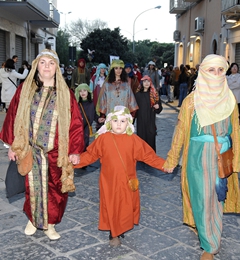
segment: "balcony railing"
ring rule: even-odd
[[[168,11],[172,14],[180,14],[186,11],[190,4],[191,3],[187,3],[183,0],[170,0],[170,11]]]
[[[222,0],[222,14],[229,14],[233,13],[240,12],[240,0]]]
[[[60,23],[60,15],[59,13],[53,5],[47,0],[0,0],[0,12],[5,11],[11,14],[16,17],[20,18],[21,20],[28,21],[39,26],[45,27],[47,28],[54,27],[58,27]]]
[[[222,10],[221,12],[225,19],[225,21],[229,21],[230,20],[235,21],[239,21],[240,17],[240,0],[222,0]]]

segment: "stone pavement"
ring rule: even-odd
[[[76,192],[70,194],[65,214],[60,224],[56,225],[56,230],[60,233],[61,237],[59,241],[50,241],[40,229],[32,236],[25,236],[24,231],[27,219],[22,210],[25,195],[19,194],[8,200],[5,194],[5,187],[4,182],[6,170],[8,164],[7,151],[1,144],[0,149],[0,254],[0,260],[33,260],[37,259],[72,260],[115,260],[119,259],[130,260],[144,260],[148,259],[157,260],[198,260],[202,251],[199,247],[198,237],[186,226],[182,224],[182,207],[180,183],[180,171],[173,174],[166,174],[154,169],[139,170],[138,175],[140,182],[141,210],[140,225],[125,234],[121,248],[111,248],[108,244],[108,232],[98,231],[98,205],[99,201],[98,184],[99,170],[88,166],[87,171],[77,170],[75,179]],[[215,260],[240,259],[240,220],[238,215],[224,215],[222,245],[220,253],[215,256]],[[175,101],[169,105],[163,104],[164,108],[162,112],[157,118],[157,154],[165,158],[170,146],[173,131],[178,115]],[[0,113],[0,122],[4,121],[4,113]]]

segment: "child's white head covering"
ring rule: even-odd
[[[126,133],[128,135],[132,135],[134,132],[133,119],[131,114],[130,113],[129,109],[124,106],[115,106],[113,110],[107,115],[104,125],[98,130],[96,134],[96,138],[100,135],[104,133],[108,132],[112,130],[110,121],[114,119],[117,119],[122,117],[127,118],[128,122],[128,123],[125,134]]]

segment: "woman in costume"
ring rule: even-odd
[[[140,86],[138,87],[136,95],[135,95],[137,103],[139,107],[136,114],[137,124],[137,135],[145,141],[156,151],[156,114],[159,114],[162,110],[162,104],[157,91],[154,87],[151,80],[150,76],[144,76],[141,80]]]
[[[158,70],[156,70],[156,66],[155,62],[151,61],[148,64],[147,69],[143,74],[144,77],[146,75],[150,77],[154,86],[156,90],[159,90],[160,85],[159,84],[159,79],[160,81],[159,77]]]
[[[107,72],[107,67],[104,63],[100,63],[97,67],[96,71],[92,77],[90,81],[90,86],[89,84],[90,89],[93,93],[93,98],[94,106],[96,107],[99,94],[102,86],[106,78],[108,73]]]
[[[92,142],[84,153],[80,154],[80,164],[76,165],[75,168],[81,168],[100,159],[101,163],[101,169],[99,182],[100,198],[99,221],[99,229],[105,231],[110,231],[110,246],[119,246],[121,243],[119,236],[124,237],[123,234],[131,229],[139,223],[140,213],[140,203],[139,190],[133,191],[128,187],[128,179],[136,179],[136,161],[142,161],[160,170],[164,170],[162,168],[164,161],[161,157],[157,156],[153,149],[143,140],[134,134],[133,119],[128,108],[121,106],[116,106],[107,116],[105,123],[97,133],[97,139]]]
[[[217,254],[220,249],[220,242],[222,234],[222,228],[223,212],[240,212],[240,202],[238,178],[238,173],[240,166],[240,140],[238,118],[238,108],[233,93],[228,87],[225,74],[228,68],[228,63],[224,57],[218,55],[210,54],[204,59],[199,68],[199,72],[196,81],[196,89],[189,95],[183,101],[178,118],[178,122],[172,144],[163,168],[168,172],[172,172],[178,163],[179,157],[183,145],[183,156],[181,180],[183,199],[183,222],[193,228],[199,238],[201,247],[204,251],[200,258],[201,260],[214,259],[214,254]],[[217,155],[214,142],[213,134],[211,128],[212,123],[214,125],[219,144],[221,147],[221,152],[228,150],[230,144],[228,136],[231,135],[233,154],[234,152],[233,165],[233,171],[232,175],[226,179],[220,179],[218,176],[218,170]]]
[[[83,151],[84,145],[82,120],[74,94],[70,91],[63,78],[60,69],[58,55],[52,50],[44,49],[32,63],[32,68],[27,78],[21,86],[19,86],[11,103],[0,134],[0,139],[10,146],[8,156],[10,160],[20,160],[24,158],[30,148],[33,153],[33,165],[32,169],[26,176],[26,187],[24,208],[23,209],[29,220],[25,230],[25,235],[33,235],[37,229],[42,229],[51,240],[59,239],[60,235],[55,230],[54,225],[60,222],[64,213],[68,196],[68,192],[75,190],[73,179],[74,176],[73,165],[79,162],[79,154]]]
[[[97,113],[99,113],[101,118],[106,118],[106,115],[111,112],[111,111],[115,106],[120,105],[127,107],[130,111],[134,118],[135,113],[138,108],[135,97],[131,88],[128,82],[128,78],[127,74],[124,69],[124,62],[121,60],[113,60],[111,64],[109,73],[106,80],[103,85],[99,95],[98,102],[96,109]]]
[[[130,85],[133,92],[135,94],[139,85],[139,81],[137,75],[134,74],[133,65],[129,63],[126,63],[124,68],[126,72],[128,75],[128,79],[129,85]]]
[[[92,77],[90,81],[90,86],[89,84],[90,89],[93,93],[93,99],[94,107],[96,108],[99,95],[103,84],[106,78],[108,73],[106,69],[107,69],[107,67],[104,63],[100,63],[97,67],[96,71]],[[102,125],[101,123],[97,122],[96,125],[96,130],[98,130]]]
[[[89,84],[90,80],[90,74],[87,68],[86,67],[86,63],[85,59],[79,59],[78,61],[78,65],[76,69],[73,72],[71,84],[71,87],[74,91],[79,84],[84,83]]]

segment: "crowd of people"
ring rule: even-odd
[[[202,63],[192,67],[182,64],[178,67],[169,66],[158,70],[154,61],[150,61],[142,72],[136,64],[126,63],[120,59],[113,60],[109,67],[103,63],[98,64],[91,74],[84,59],[79,59],[76,68],[66,67],[65,72],[55,51],[46,49],[41,51],[31,65],[24,61],[21,70],[16,72],[14,59],[8,59],[0,68],[1,97],[7,113],[0,135],[0,139],[9,146],[8,156],[10,160],[23,160],[31,149],[33,160],[33,164],[25,179],[26,190],[24,208],[28,221],[25,230],[25,235],[32,235],[41,228],[50,240],[57,240],[61,236],[54,228],[61,221],[66,207],[69,191],[75,191],[74,178],[74,168],[82,168],[100,159],[101,165],[99,187],[100,193],[99,230],[109,231],[109,245],[115,247],[121,245],[121,238],[139,222],[140,212],[139,189],[134,191],[128,187],[130,180],[137,180],[136,162],[142,162],[170,174],[178,164],[182,152],[182,163],[181,180],[183,200],[183,220],[198,236],[203,253],[199,259],[203,260],[214,259],[214,255],[219,252],[222,233],[223,212],[240,213],[240,202],[238,176],[240,165],[240,138],[239,127],[240,83],[239,68],[237,63],[228,64],[225,58],[214,54],[206,56]],[[177,98],[180,110],[170,149],[165,160],[156,155],[156,115],[163,110],[161,95],[166,95],[170,104]],[[232,147],[234,155],[233,162],[233,172],[230,177],[224,179],[218,178],[217,156],[213,138],[212,125],[216,130],[217,136],[222,153]],[[94,131],[96,139],[89,143]],[[97,128],[91,129],[94,121]],[[218,187],[225,187],[224,192]]]

